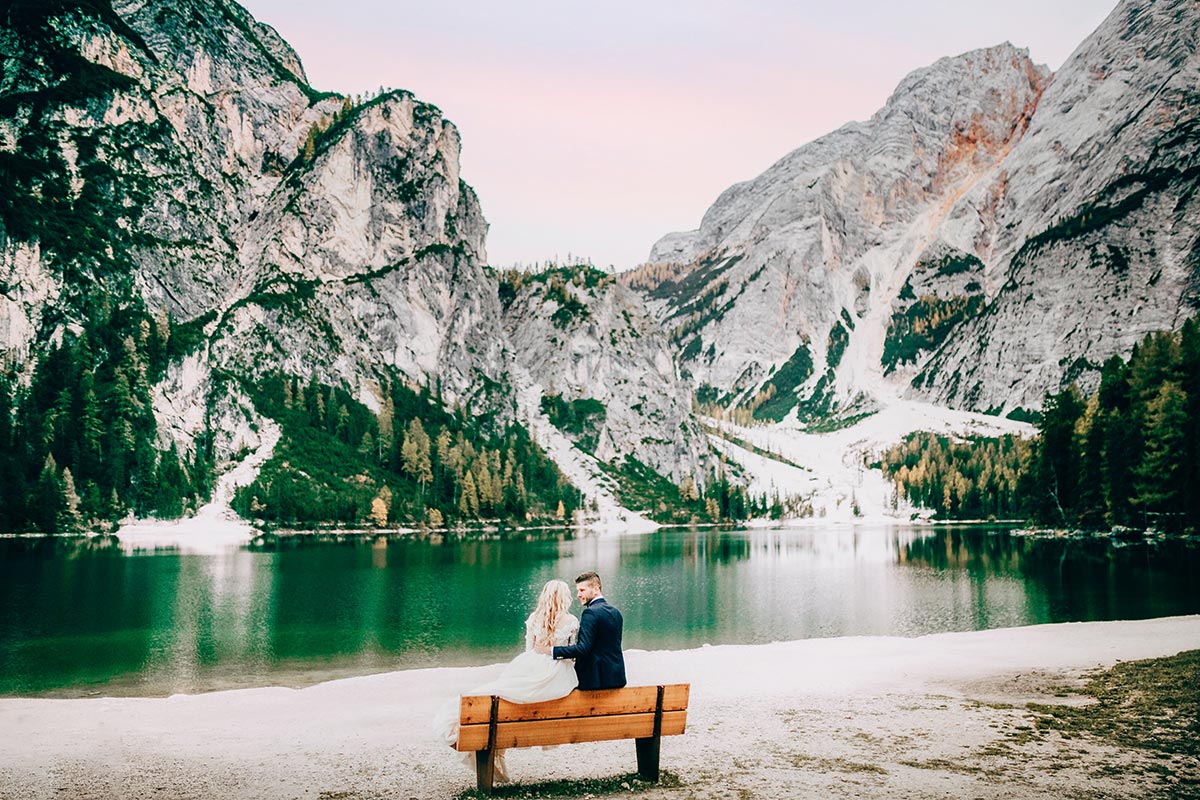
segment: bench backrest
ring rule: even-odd
[[[461,698],[460,730],[456,750],[472,751],[573,743],[682,734],[685,728],[690,683],[590,691],[576,690],[560,699],[538,703],[518,704],[490,696],[465,696]]]

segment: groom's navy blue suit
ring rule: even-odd
[[[599,596],[592,600],[582,612],[577,642],[573,645],[553,647],[553,659],[575,659],[575,668],[578,678],[578,689],[585,690],[620,688],[626,685],[625,667],[621,647],[623,622],[620,612]]]

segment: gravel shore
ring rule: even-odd
[[[1200,768],[1192,758],[1125,746],[1103,738],[1042,729],[1030,704],[1082,704],[1089,700],[1078,693],[1088,672],[1124,661],[1168,656],[1200,646],[1200,615],[1141,621],[1061,624],[908,638],[864,637],[807,640],[758,646],[717,646],[688,651],[627,653],[630,684],[692,683],[687,734],[662,740],[662,766],[670,775],[664,786],[647,787],[621,778],[636,770],[632,741],[515,751],[507,758],[517,796],[580,796],[593,791],[612,798],[709,798],[1182,797],[1197,790]],[[164,698],[0,699],[0,799],[33,798],[453,798],[473,788],[474,776],[430,734],[428,722],[441,700],[488,679],[500,665],[476,668],[416,670],[339,680],[303,689],[266,688]]]

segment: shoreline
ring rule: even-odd
[[[653,531],[619,529],[603,525],[571,524],[512,525],[492,523],[470,526],[429,528],[403,526],[387,527],[335,526],[303,528],[287,527],[257,527],[248,522],[212,521],[193,516],[174,520],[143,519],[125,523],[119,531],[0,532],[0,539],[113,539],[129,552],[202,546],[203,551],[259,543],[267,538],[288,539],[322,536],[350,536],[394,539],[442,537],[482,539],[529,533],[618,536],[641,536]],[[941,529],[951,527],[995,527],[1017,537],[1039,540],[1104,540],[1127,543],[1170,541],[1200,542],[1200,533],[1195,532],[1115,527],[1109,530],[1090,530],[1034,526],[1021,519],[952,519],[884,517],[834,518],[795,517],[776,520],[757,518],[738,521],[659,524],[654,530],[738,530],[753,531],[872,528]],[[213,528],[209,531],[196,530],[206,521]]]
[[[304,528],[287,527],[263,528],[246,523],[249,531],[244,541],[248,544],[265,535],[286,538],[321,535],[348,535],[368,537],[467,536],[474,534],[503,534],[537,532],[587,533],[641,536],[645,532],[636,530],[626,531],[588,525],[513,525],[491,524],[476,526],[425,528],[404,526],[388,527],[335,526]],[[825,526],[841,530],[856,527],[934,529],[948,527],[992,527],[1016,529],[1026,524],[1026,520],[995,520],[973,519],[964,520],[914,519],[884,517],[847,519],[831,518],[796,517],[776,520],[757,518],[739,521],[684,523],[661,523],[656,530],[805,530]],[[89,530],[49,533],[35,531],[13,532],[0,532],[0,539],[121,539],[119,530]],[[194,516],[175,520],[156,520],[152,518],[137,520],[134,524],[167,528],[195,520]]]
[[[1136,621],[1067,623],[915,637],[846,637],[751,645],[722,645],[682,651],[628,651],[630,685],[688,681],[693,687],[687,734],[663,740],[663,768],[678,776],[682,786],[638,789],[638,798],[753,795],[757,797],[834,796],[924,797],[989,795],[987,772],[971,773],[953,767],[962,758],[992,759],[988,749],[1028,715],[1023,703],[1055,701],[1065,688],[1077,688],[1086,672],[1125,661],[1173,655],[1200,646],[1200,615]],[[479,667],[418,669],[331,681],[300,689],[269,687],[154,698],[0,699],[0,795],[13,798],[90,797],[316,797],[323,792],[344,798],[397,797],[454,797],[473,786],[473,778],[427,729],[438,703],[490,678],[502,665]],[[633,771],[631,742],[609,742],[511,753],[509,762],[515,781],[530,782],[623,775]],[[1022,775],[1005,797],[1061,796],[1064,780],[1085,779],[1089,770],[1113,757],[1107,749],[1068,741],[1064,746],[1078,766],[1021,772],[1029,754],[1004,767]],[[1114,793],[1137,796],[1114,774]]]

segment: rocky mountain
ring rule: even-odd
[[[656,441],[647,460],[668,475],[698,475],[706,449],[680,392],[661,335],[646,329],[638,297],[607,295],[589,317],[586,336],[603,343],[623,337],[624,347],[582,367],[578,349],[560,356],[525,334],[542,329],[548,312],[529,294],[516,305],[527,324],[514,327],[501,306],[497,276],[486,266],[486,222],[475,194],[459,175],[460,133],[437,109],[400,90],[354,99],[309,87],[299,58],[275,32],[229,0],[185,0],[181,2],[17,0],[0,21],[0,175],[6,188],[0,204],[0,355],[19,388],[27,385],[45,354],[111,308],[144,307],[158,334],[134,334],[126,345],[131,355],[160,338],[170,356],[151,390],[160,446],[190,453],[201,436],[213,436],[219,462],[259,443],[259,413],[237,382],[279,372],[339,387],[376,412],[387,400],[382,384],[396,379],[436,389],[446,403],[515,419],[519,390],[509,369],[528,363],[536,380],[576,398],[593,397],[611,410],[595,455],[609,459]],[[604,379],[626,369],[647,387],[645,405],[615,403]],[[135,363],[127,369],[143,377],[152,372]]]
[[[536,410],[529,402],[526,414],[542,412],[578,446],[606,464],[629,454],[678,484],[695,473],[679,469],[679,464],[705,464],[704,435],[692,416],[690,389],[679,377],[670,345],[638,296],[603,273],[593,269],[555,270],[502,285],[503,325],[514,363],[510,373],[535,390]],[[653,432],[646,426],[647,419],[654,423]]]
[[[623,280],[642,291],[679,346],[702,399],[761,419],[812,418],[853,414],[899,395],[985,412],[1039,408],[1043,395],[1075,380],[1092,389],[1106,358],[1125,352],[1149,331],[1176,328],[1196,310],[1200,262],[1200,212],[1196,204],[1200,64],[1195,53],[1200,7],[1186,0],[1125,1],[1054,75],[1009,44],[941,60],[904,78],[882,109],[866,122],[851,123],[787,155],[760,176],[722,192],[695,231],[666,235],[653,247],[648,265]]]

